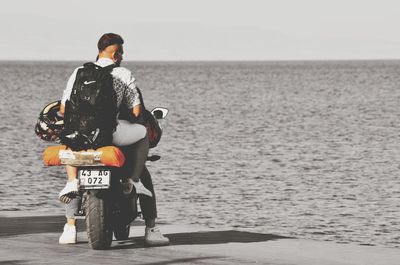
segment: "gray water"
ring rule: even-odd
[[[237,229],[346,243],[353,242],[361,244],[400,247],[400,181],[399,177],[400,137],[400,88],[399,61],[359,61],[355,62],[235,62],[139,63],[128,63],[124,65],[133,71],[143,92],[147,107],[162,106],[170,109],[162,141],[152,152],[162,156],[162,160],[148,165],[156,188],[160,221],[178,224],[194,224],[223,229]],[[38,114],[46,103],[60,98],[68,76],[79,63],[51,62],[0,62],[0,120],[1,144],[0,211],[33,211],[39,213],[63,213],[62,205],[57,200],[58,193],[65,183],[65,173],[62,167],[47,168],[42,165],[41,153],[48,144],[37,139],[33,130]]]

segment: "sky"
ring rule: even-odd
[[[120,34],[124,39],[125,60],[179,61],[194,60],[283,60],[400,59],[400,1],[388,0],[268,0],[103,0],[13,0],[3,2],[0,11],[0,60],[90,60],[96,56],[98,39],[103,33],[112,32]]]

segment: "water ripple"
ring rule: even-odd
[[[171,110],[162,141],[153,152],[161,154],[163,159],[149,166],[155,182],[160,219],[172,223],[189,223],[218,228],[238,228],[261,232],[333,241],[344,243],[355,242],[365,245],[380,245],[400,247],[400,180],[397,176],[399,171],[400,145],[398,138],[400,129],[398,104],[400,97],[398,68],[400,63],[396,61],[375,62],[219,63],[144,63],[126,65],[134,72],[143,91],[147,107],[164,106]],[[1,111],[0,116],[1,145],[6,152],[0,154],[2,173],[0,177],[0,211],[18,211],[33,210],[63,213],[62,207],[57,201],[57,194],[64,184],[66,174],[62,168],[43,168],[40,155],[47,145],[36,138],[33,129],[38,113],[45,104],[60,97],[67,78],[77,63],[4,63],[0,64]]]

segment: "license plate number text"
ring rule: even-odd
[[[81,186],[86,189],[105,189],[109,187],[110,185],[110,175],[111,175],[109,170],[87,169],[81,169],[83,170],[79,170],[79,174],[80,186]]]

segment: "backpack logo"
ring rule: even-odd
[[[84,81],[83,83],[84,85],[88,85],[96,82],[97,81]]]

